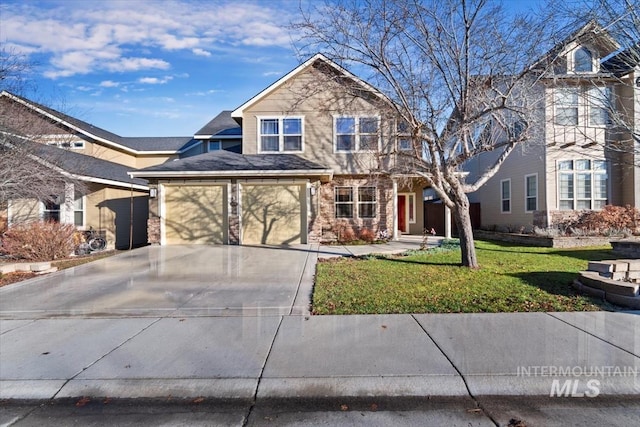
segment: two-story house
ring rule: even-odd
[[[126,173],[132,169],[141,168],[165,162],[174,158],[199,152],[205,143],[190,137],[122,137],[55,110],[22,97],[3,91],[0,95],[1,141],[6,147],[32,145],[32,149],[25,151],[42,165],[42,173],[55,173],[69,179],[58,192],[45,200],[26,198],[15,198],[0,207],[0,217],[4,217],[9,226],[20,222],[39,219],[74,224],[80,231],[92,228],[106,236],[108,247],[123,248],[147,244],[148,193],[149,188],[145,180],[131,177]]]
[[[518,147],[506,160],[499,171],[479,190],[469,195],[470,201],[481,202],[482,226],[510,230],[553,227],[585,210],[598,210],[609,204],[640,207],[640,164],[638,156],[638,130],[640,115],[640,91],[638,57],[630,55],[598,24],[593,20],[552,49],[538,64],[541,71],[538,83],[528,95],[539,99],[538,107],[531,116],[530,126],[535,127],[532,140]],[[472,176],[487,168],[491,154],[470,161],[466,168]]]
[[[222,113],[195,135],[203,141],[209,141],[204,153],[130,172],[131,177],[147,179],[151,188],[149,236],[150,243],[290,244],[329,240],[350,235],[356,237],[365,230],[372,235],[393,237],[401,233],[421,234],[423,229],[423,182],[418,178],[394,173],[397,150],[410,149],[409,140],[403,136],[388,99],[368,84],[322,55],[317,54],[233,111]],[[242,143],[240,153],[221,149],[240,134]]]

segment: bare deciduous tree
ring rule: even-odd
[[[537,128],[533,122],[544,95],[532,90],[542,70],[530,66],[545,52],[550,40],[539,22],[520,16],[510,15],[498,4],[484,0],[344,0],[330,1],[303,12],[303,20],[294,26],[302,35],[300,47],[303,52],[320,51],[336,62],[349,68],[382,91],[390,100],[396,115],[407,124],[414,146],[410,161],[401,162],[411,168],[405,172],[422,176],[451,210],[458,229],[462,252],[462,266],[478,268],[473,238],[467,193],[473,192],[493,175],[517,145],[530,139]],[[468,182],[462,168],[465,163],[489,151],[495,154],[491,166],[479,174],[473,182]]]
[[[65,184],[73,183],[77,192],[83,192],[84,184],[62,168],[64,161],[64,151],[41,144],[53,133],[54,125],[25,106],[11,99],[9,93],[21,92],[29,83],[29,75],[33,70],[33,65],[26,56],[14,52],[4,47],[0,47],[0,92],[8,96],[0,96],[0,213],[5,213],[10,200],[27,199],[55,202],[64,194]],[[55,143],[63,145],[71,139],[73,135],[62,133],[55,138]]]

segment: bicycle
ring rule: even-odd
[[[85,234],[85,239],[90,251],[100,251],[105,249],[107,244],[106,240],[102,237],[91,227]]]

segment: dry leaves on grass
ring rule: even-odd
[[[17,282],[32,278],[36,276],[36,274],[32,272],[16,272],[12,273],[8,273],[0,275],[0,287],[11,284]]]

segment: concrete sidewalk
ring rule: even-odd
[[[60,318],[21,318],[0,320],[0,399],[59,399],[85,396],[121,398],[214,398],[253,401],[269,398],[388,397],[548,396],[552,393],[580,396],[640,395],[640,312],[615,312],[382,315],[332,316],[309,316],[304,309],[309,299],[317,257],[336,255],[336,251],[346,249],[353,255],[363,247],[336,248],[320,246],[306,261],[291,313],[248,313],[232,316],[175,310],[159,315],[156,311],[142,316],[73,316],[71,312]],[[386,245],[379,249],[400,250]]]
[[[195,397],[245,399],[283,397],[423,396],[512,395],[549,396],[553,389],[571,380],[571,393],[578,395],[595,390],[602,395],[640,394],[640,313],[594,313],[436,314],[409,315],[142,318],[1,320],[0,399],[49,399],[81,396],[135,398]]]

